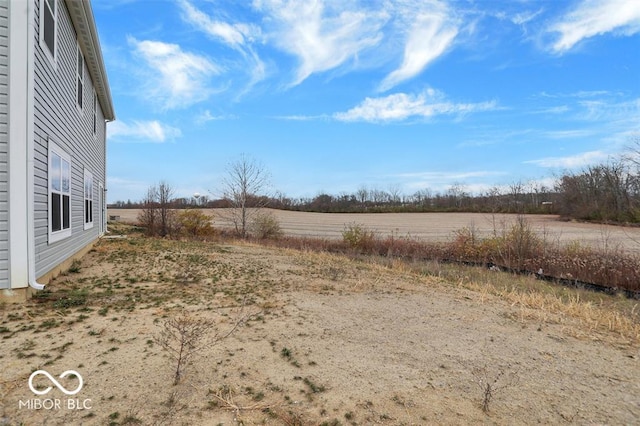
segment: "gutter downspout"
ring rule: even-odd
[[[35,41],[35,2],[29,2],[27,16],[28,14],[27,31],[28,35],[27,50],[27,109],[26,113],[27,133],[27,236],[28,262],[28,282],[29,286],[36,290],[44,290],[45,285],[37,282],[35,266],[35,229],[34,194],[35,188],[34,165],[34,140],[35,136],[34,127],[34,58],[35,50],[34,45]]]

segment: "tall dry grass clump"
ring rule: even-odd
[[[352,223],[346,225],[342,233],[343,242],[349,247],[366,253],[372,251],[375,247],[378,239],[374,231],[370,230],[362,224]]]

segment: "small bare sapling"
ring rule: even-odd
[[[168,354],[175,366],[173,376],[175,385],[179,384],[186,367],[190,363],[194,356],[203,350],[211,347],[230,336],[246,321],[255,314],[239,316],[230,329],[222,333],[218,329],[218,325],[212,320],[193,316],[188,313],[183,313],[167,319],[163,322],[161,331],[154,337],[154,341]]]

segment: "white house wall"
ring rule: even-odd
[[[57,59],[55,69],[39,42],[39,23],[40,7],[39,0],[34,0],[36,16],[35,30],[34,142],[34,199],[36,276],[42,276],[98,237],[100,231],[98,197],[99,183],[105,183],[105,127],[104,116],[98,103],[97,136],[93,135],[93,84],[85,64],[82,114],[76,104],[76,74],[77,48],[76,35],[64,1],[57,0]],[[47,169],[48,165],[48,142],[50,138],[71,156],[71,236],[55,243],[49,243],[49,201]],[[94,227],[84,231],[84,184],[83,179],[85,167],[94,175],[93,200]]]
[[[0,289],[9,288],[9,275],[8,202],[9,198],[8,193],[8,63],[8,18],[9,14],[8,7],[8,2],[5,0],[0,0]]]

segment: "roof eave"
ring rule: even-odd
[[[115,113],[112,101],[110,89],[102,55],[99,39],[91,6],[89,0],[65,0],[68,9],[76,32],[79,45],[85,57],[85,61],[92,79],[94,87],[106,121],[111,121],[115,120]]]

